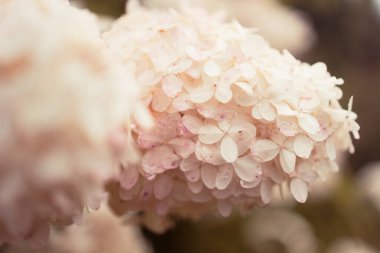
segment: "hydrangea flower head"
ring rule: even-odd
[[[122,155],[127,141],[124,135],[124,130],[129,127],[127,119],[134,107],[133,102],[138,90],[133,79],[128,77],[102,41],[93,15],[70,7],[68,1],[60,0],[0,0],[0,243],[26,241],[39,245],[44,242],[49,233],[49,224],[56,222],[69,223],[80,219],[84,207],[96,209],[102,196],[104,180],[112,176],[115,156]]]
[[[286,185],[298,202],[306,202],[310,184],[318,177],[324,177],[328,171],[338,169],[335,160],[336,150],[353,149],[350,132],[357,138],[359,127],[355,121],[357,115],[351,111],[352,99],[348,110],[343,109],[339,103],[343,93],[339,87],[344,81],[330,75],[322,62],[311,65],[299,61],[286,51],[280,52],[274,49],[254,30],[245,28],[236,22],[225,22],[217,15],[210,15],[199,9],[185,9],[181,12],[152,10],[137,7],[128,14],[120,18],[104,36],[109,45],[135,65],[135,74],[143,91],[141,96],[152,113],[155,120],[155,127],[149,131],[135,128],[133,134],[136,145],[143,154],[141,164],[124,164],[120,177],[120,198],[126,202],[126,210],[145,211],[148,215],[156,215],[164,219],[171,216],[196,217],[208,209],[216,209],[223,216],[229,216],[233,206],[250,207],[270,203],[272,187]]]

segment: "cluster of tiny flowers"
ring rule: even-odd
[[[108,44],[135,67],[135,74],[143,92],[141,96],[155,119],[155,127],[149,131],[135,128],[133,134],[135,145],[142,151],[142,161],[138,164],[124,164],[120,176],[120,198],[125,201],[128,210],[144,211],[149,215],[156,215],[162,218],[177,216],[193,217],[208,209],[215,209],[223,216],[229,216],[233,206],[249,207],[268,204],[271,199],[271,191],[274,185],[287,185],[297,202],[306,202],[310,185],[316,178],[338,169],[335,159],[337,150],[353,149],[350,132],[357,138],[359,127],[355,121],[357,115],[351,111],[351,101],[348,110],[342,109],[338,101],[343,95],[338,85],[344,84],[342,80],[331,76],[322,62],[311,65],[298,61],[287,52],[280,52],[270,47],[264,39],[252,30],[243,27],[236,22],[225,22],[217,15],[209,15],[200,9],[185,9],[181,12],[149,10],[136,6],[127,15],[120,18],[104,36]]]
[[[132,86],[136,83],[125,74],[125,70],[110,53],[102,41],[94,15],[70,7],[68,2],[63,0],[18,0],[4,1],[0,0],[0,243],[7,242],[29,241],[33,244],[41,244],[49,235],[49,224],[56,222],[69,223],[80,218],[83,208],[97,208],[103,195],[102,188],[104,180],[112,176],[115,156],[121,156],[128,161],[124,154],[127,141],[124,132],[127,125],[126,119],[133,109],[138,87]]]

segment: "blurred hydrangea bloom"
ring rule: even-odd
[[[358,178],[358,182],[359,188],[362,194],[376,207],[379,212],[380,210],[380,183],[379,185],[380,179],[380,164],[379,162],[375,162],[367,165],[363,168],[362,169]]]
[[[40,249],[31,249],[24,245],[15,245],[5,248],[4,253],[57,253],[61,252],[80,253],[128,253],[146,253],[151,252],[146,242],[143,238],[139,230],[136,226],[123,224],[123,220],[114,215],[110,209],[104,206],[100,208],[97,212],[90,213],[83,218],[83,224],[79,226],[72,225],[64,228],[57,229],[53,229],[51,235],[48,245]]]
[[[134,99],[137,93],[135,82],[118,63],[101,40],[95,17],[89,13],[72,8],[66,0],[0,0],[0,243],[5,241],[16,242],[25,240],[39,246],[48,236],[50,223],[54,222],[69,223],[73,220],[79,223],[83,208],[97,208],[103,195],[102,190],[103,181],[113,175],[113,160],[117,156],[129,160],[129,155],[124,149],[127,143],[124,130],[129,126],[127,119],[134,107]]]
[[[246,242],[257,252],[278,252],[273,250],[273,247],[280,246],[283,252],[301,253],[308,252],[312,253],[318,251],[318,238],[315,236],[311,226],[301,215],[292,212],[288,210],[264,210],[266,211],[259,212],[246,223],[245,232]]]
[[[257,28],[262,36],[274,47],[278,49],[286,49],[292,53],[298,55],[307,51],[312,45],[316,36],[311,25],[301,13],[285,6],[276,0],[268,0],[264,1],[260,0],[176,0],[142,0],[143,4],[148,7],[152,7],[169,8],[169,7],[178,8],[181,4],[188,3],[194,4],[205,8],[210,11],[224,11],[229,17],[237,19],[244,26]]]
[[[351,111],[352,99],[347,111],[338,102],[343,94],[339,86],[344,81],[331,76],[322,62],[311,65],[298,61],[286,51],[280,52],[270,47],[264,39],[252,30],[244,28],[237,22],[223,22],[218,15],[209,15],[201,9],[184,9],[183,12],[150,10],[135,6],[128,15],[121,17],[105,35],[105,39],[113,49],[124,56],[127,62],[135,63],[135,74],[142,88],[142,97],[154,116],[156,126],[150,131],[134,128],[135,145],[143,152],[142,162],[138,165],[125,164],[120,176],[120,198],[126,201],[125,207],[129,210],[145,211],[149,216],[154,215],[164,218],[173,215],[195,217],[208,209],[217,209],[222,216],[228,216],[235,205],[240,205],[244,208],[270,203],[273,185],[287,185],[297,202],[306,202],[309,185],[319,177],[325,177],[327,172],[339,170],[335,161],[337,149],[353,149],[350,132],[357,138],[359,127],[355,121],[357,115]],[[137,4],[132,0],[131,6]]]
[[[336,241],[330,246],[327,252],[330,253],[378,253],[378,251],[363,241],[359,239],[351,238],[345,238]]]

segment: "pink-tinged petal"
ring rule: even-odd
[[[188,171],[184,173],[186,178],[189,182],[193,182],[193,183],[198,181],[200,179],[201,175],[201,170],[197,169],[190,171]]]
[[[203,189],[204,185],[202,181],[200,180],[196,182],[188,182],[187,185],[191,192],[196,194],[200,193]]]
[[[149,69],[142,72],[138,75],[137,79],[140,84],[144,86],[152,86],[156,84],[161,80],[162,76],[163,75],[153,69]]]
[[[136,184],[139,178],[139,173],[138,169],[134,166],[128,166],[128,167],[122,170],[121,172],[120,179],[120,183],[121,187],[127,190],[132,189]]]
[[[260,195],[262,200],[264,204],[268,204],[270,201],[272,197],[272,191],[273,183],[268,180],[264,180],[266,181],[261,181],[260,190]]]
[[[197,158],[193,155],[186,159],[183,159],[180,164],[180,169],[185,172],[186,172],[201,168],[202,162],[197,159]]]
[[[173,188],[173,179],[168,175],[165,174],[158,176],[155,181],[154,188],[154,195],[157,199],[161,200],[165,198],[169,195]]]
[[[314,169],[314,165],[312,162],[308,161],[304,161],[298,165],[296,171],[297,169],[297,173],[298,177],[302,179],[306,182],[310,183],[314,181],[318,178],[318,174]]]
[[[257,35],[251,35],[250,37],[242,42],[241,47],[242,52],[247,56],[254,57],[256,57],[264,52],[264,50],[268,48],[269,47],[268,44],[261,36]]]
[[[203,85],[193,90],[190,95],[190,100],[194,103],[198,103],[196,104],[203,103],[204,103],[210,100],[213,96],[215,91],[215,87],[207,85]]]
[[[211,201],[212,197],[211,192],[205,188],[203,188],[203,190],[198,194],[192,194],[191,197],[192,201],[196,203],[206,203],[210,201]]]
[[[121,200],[128,201],[134,199],[139,193],[141,189],[141,184],[137,183],[133,188],[129,189],[128,190],[122,187],[119,188],[119,196]]]
[[[290,183],[290,190],[293,196],[297,202],[301,203],[305,203],[307,199],[308,195],[308,187],[306,183],[301,179],[299,178],[293,178]]]
[[[222,156],[225,160],[227,162],[233,163],[238,157],[238,150],[237,146],[235,142],[231,137],[227,135],[222,139],[220,148],[220,152]]]
[[[146,132],[144,131],[140,131],[140,132],[137,139],[137,143],[140,148],[146,149],[150,149],[159,145],[163,142],[163,139],[159,136],[153,133]]]
[[[310,138],[303,134],[300,134],[296,136],[294,142],[294,151],[296,155],[302,158],[309,158],[314,147],[314,143]]]
[[[170,208],[170,206],[168,202],[168,200],[162,200],[164,201],[159,201],[156,206],[156,211],[159,216],[163,216],[167,214]]]
[[[218,86],[227,88],[231,87],[229,86],[234,83],[240,79],[241,75],[240,70],[235,67],[233,67],[223,73],[220,78],[218,82]]]
[[[267,121],[274,121],[276,118],[276,110],[274,106],[268,101],[266,100],[262,100],[258,106],[258,107],[261,117]]]
[[[221,72],[221,67],[216,63],[217,62],[213,60],[209,60],[205,62],[204,67],[204,71],[208,76],[213,77],[219,76]]]
[[[211,189],[215,188],[216,184],[216,178],[218,173],[218,169],[217,167],[210,164],[203,164],[203,165],[201,168],[201,176],[202,180],[207,188]]]
[[[325,146],[326,152],[327,157],[331,160],[335,160],[336,158],[336,150],[335,146],[334,141],[332,138],[328,138],[330,139],[327,139]]]
[[[174,97],[178,95],[181,92],[182,88],[182,81],[176,75],[170,74],[171,75],[166,75],[162,80],[162,89],[167,96],[170,97]]]
[[[211,124],[206,124],[199,129],[198,133],[198,137],[201,142],[205,144],[212,144],[216,143],[222,139],[222,138],[225,134],[218,126]]]
[[[215,165],[219,165],[224,163],[225,162],[222,156],[221,156],[219,148],[215,145],[205,145],[198,141],[196,145],[195,153],[197,158],[202,161]]]
[[[267,139],[262,139],[264,140],[257,140],[253,145],[251,148],[251,153],[256,160],[260,162],[264,162],[269,161],[275,158],[278,154],[280,150],[280,148],[276,143],[272,141]]]
[[[169,143],[172,147],[177,155],[178,155],[185,159],[186,158],[187,158],[192,154],[194,153],[195,149],[195,144],[191,139],[183,138],[176,138],[171,140],[170,139]]]
[[[236,182],[236,180],[232,180],[229,185],[225,189],[221,190],[215,189],[212,191],[213,196],[217,199],[221,200],[222,199],[226,199],[233,195],[237,191],[239,186],[238,185]]]
[[[259,163],[256,162],[251,156],[247,155],[236,160],[234,164],[235,171],[239,178],[247,182],[251,182],[256,181],[258,176],[262,174],[262,169]]]
[[[227,200],[218,200],[217,203],[217,209],[219,213],[221,216],[226,218],[227,217],[231,214],[232,210],[232,204]]]
[[[306,132],[313,135],[318,133],[320,129],[320,126],[318,120],[314,117],[310,115],[305,113],[301,113],[298,117],[298,121],[301,128]]]
[[[290,137],[295,136],[298,132],[298,123],[296,118],[294,117],[285,117],[279,116],[281,117],[277,117],[276,126],[279,128],[280,132],[286,136]]]
[[[228,103],[232,98],[232,90],[231,92],[230,88],[221,87],[217,87],[215,91],[215,98],[220,102],[224,104]]]
[[[171,148],[165,145],[165,146],[156,147],[151,150],[147,151],[144,155],[141,162],[142,168],[146,173],[151,174],[159,174],[165,171],[165,170],[177,168],[179,166],[181,159],[179,156],[177,156]]]
[[[240,71],[242,75],[246,80],[250,80],[254,78],[256,74],[256,68],[251,64],[247,62],[243,63],[238,66]]]
[[[182,93],[173,99],[172,103],[172,107],[176,110],[180,112],[186,111],[194,108],[194,104],[191,102],[189,94],[185,93]]]
[[[234,174],[233,166],[230,164],[225,164],[220,167],[216,177],[216,187],[218,190],[222,190],[226,189],[231,182]]]
[[[182,121],[184,125],[188,130],[189,131],[193,134],[197,134],[199,130],[202,126],[203,125],[203,121],[199,118],[197,116],[190,114],[185,114],[182,119]]]
[[[257,175],[255,179],[256,180],[254,180],[250,182],[244,181],[245,180],[240,180],[240,184],[242,188],[247,189],[253,188],[257,187],[260,183],[262,178],[261,176]]]
[[[294,172],[296,163],[296,155],[292,152],[286,149],[281,149],[280,154],[280,162],[281,166],[285,172],[289,174],[293,172]]]
[[[157,112],[163,112],[167,110],[171,102],[171,98],[166,95],[161,89],[158,89],[154,92],[153,96],[151,104],[152,104],[152,109]]]
[[[229,130],[228,129],[228,133],[236,142],[240,142],[252,140],[256,135],[256,127],[252,124],[248,122],[241,120],[234,120]]]

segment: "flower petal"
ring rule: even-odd
[[[263,101],[261,101],[261,102],[258,106],[259,111],[262,118],[268,121],[272,121],[276,119],[276,110],[275,108],[269,101],[265,100]]]
[[[151,174],[158,174],[163,172],[168,169],[173,169],[178,167],[180,163],[180,157],[175,154],[171,148],[165,145],[163,146],[157,147],[150,150],[145,153],[143,157],[141,162],[142,168],[146,173]]]
[[[318,133],[320,129],[320,126],[318,120],[314,117],[309,114],[303,113],[301,113],[298,117],[298,121],[301,128],[306,132],[313,135]]]
[[[222,190],[226,189],[231,182],[234,174],[233,166],[230,164],[224,164],[226,165],[222,165],[219,170],[216,177],[216,187],[218,190]]]
[[[204,72],[208,75],[212,77],[215,77],[220,75],[221,71],[221,69],[219,65],[213,60],[209,60],[205,62],[204,67]]]
[[[215,88],[213,86],[207,85],[203,85],[193,90],[190,95],[190,100],[194,103],[204,103],[211,99],[213,96],[215,92]]]
[[[202,164],[202,162],[197,159],[194,155],[193,155],[186,159],[183,159],[180,164],[180,169],[185,172],[195,170],[200,168]]]
[[[146,86],[152,86],[156,84],[161,80],[162,76],[160,73],[152,69],[147,69],[139,74],[137,78],[138,81],[141,85]]]
[[[326,153],[329,159],[331,160],[335,160],[336,158],[336,151],[334,142],[332,138],[330,138],[326,140],[325,149],[326,149]]]
[[[161,200],[165,198],[169,195],[173,188],[173,182],[172,178],[168,175],[167,174],[163,174],[163,175],[158,176],[155,181],[154,188],[154,194],[157,199]]]
[[[139,172],[135,166],[128,166],[128,167],[122,170],[121,172],[120,179],[120,183],[121,187],[127,190],[132,189],[136,184],[139,178]]]
[[[307,199],[308,195],[308,187],[306,183],[301,179],[299,178],[293,178],[290,183],[290,190],[293,196],[297,202],[301,203],[305,203]]]
[[[189,182],[193,182],[193,183],[198,181],[200,179],[201,175],[201,170],[197,169],[194,170],[185,172],[185,176],[186,178]]]
[[[219,165],[224,163],[225,161],[221,155],[220,152],[219,148],[215,145],[210,145],[202,144],[199,140],[196,144],[195,154],[196,154],[197,159],[215,165]]]
[[[243,63],[238,66],[240,71],[242,75],[246,80],[250,80],[254,78],[256,74],[256,70],[255,67],[251,64],[247,62],[246,62],[244,63]]]
[[[275,158],[278,154],[280,150],[280,147],[274,142],[270,140],[266,139],[262,139],[255,142],[251,148],[251,152],[253,156],[256,160],[260,162],[264,162],[269,161]]]
[[[292,173],[295,169],[296,160],[296,156],[293,152],[289,151],[288,150],[283,148],[280,152],[280,162],[281,166],[286,173]]]
[[[170,97],[174,97],[178,95],[182,88],[182,81],[176,75],[170,74],[171,75],[166,75],[162,80],[162,89],[167,96]]]
[[[218,172],[218,171],[217,167],[210,164],[203,164],[203,166],[201,168],[201,178],[207,188],[211,189],[215,188],[216,183],[216,179]]]
[[[218,86],[223,87],[229,88],[231,84],[232,84],[237,81],[238,81],[241,76],[240,70],[235,67],[232,67],[222,74],[219,80],[218,85]]]
[[[201,127],[198,132],[198,137],[201,142],[205,144],[212,144],[216,143],[221,140],[221,138],[226,134],[217,126],[212,124],[208,124]]]
[[[260,192],[261,198],[264,204],[268,204],[270,202],[272,195],[272,188],[273,184],[268,180],[263,180],[265,181],[261,181],[260,190]]]
[[[252,182],[257,180],[258,176],[262,174],[262,169],[259,163],[256,162],[251,156],[247,155],[236,160],[234,164],[235,171],[239,178],[247,182]]]
[[[228,103],[232,98],[232,90],[231,92],[230,88],[221,87],[217,87],[215,91],[215,98],[220,102],[224,104]]]
[[[314,142],[308,137],[304,134],[300,134],[296,136],[294,142],[294,151],[296,155],[302,158],[309,158],[314,147]]]
[[[298,132],[298,123],[295,117],[290,117],[278,116],[276,120],[276,125],[279,129],[281,133],[288,137],[295,136]]]
[[[227,200],[218,200],[217,203],[217,209],[219,213],[221,216],[226,218],[227,217],[231,214],[232,208],[232,204]]]
[[[157,112],[162,112],[166,111],[169,106],[171,102],[171,98],[166,95],[162,90],[163,89],[158,89],[154,92],[152,100],[152,109]]]
[[[230,136],[226,135],[222,140],[220,148],[220,152],[225,161],[232,163],[233,162],[237,159],[238,155],[238,150],[237,146],[235,142]]]
[[[190,114],[185,114],[182,119],[182,121],[184,125],[187,129],[189,131],[193,134],[197,134],[199,130],[202,126],[203,123],[202,120],[194,115]]]
[[[183,138],[176,138],[169,141],[170,146],[171,145],[175,152],[177,154],[183,158],[187,158],[192,154],[194,153],[195,149],[195,144],[191,139]]]
[[[228,129],[228,133],[236,142],[240,142],[252,140],[256,135],[256,127],[252,124],[248,122],[241,120],[234,120],[229,130]]]

